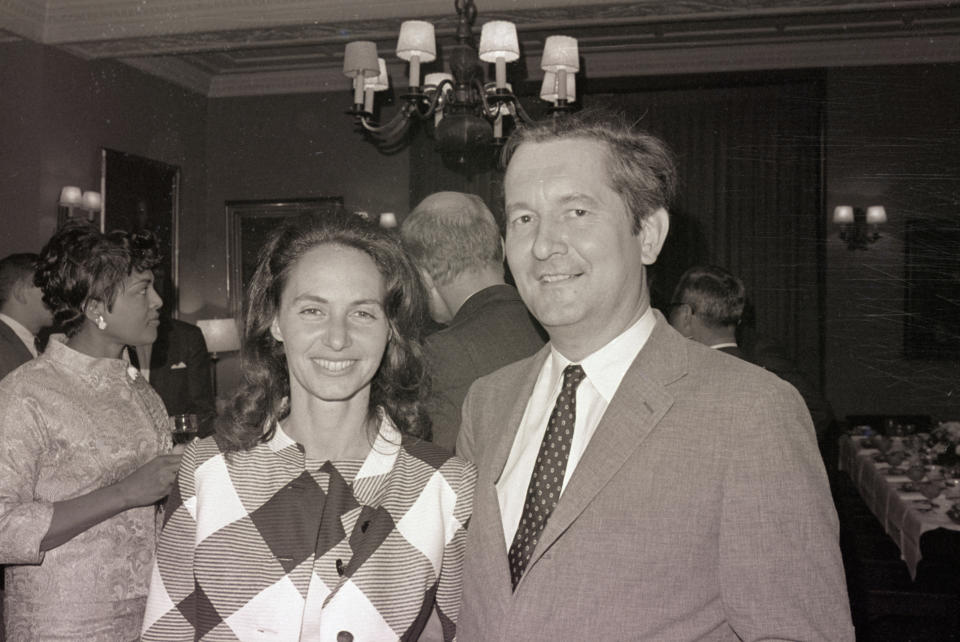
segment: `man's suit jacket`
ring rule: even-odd
[[[29,360],[33,359],[33,355],[13,329],[0,319],[0,380],[10,372]]]
[[[150,358],[150,382],[165,404],[169,415],[193,413],[198,415],[201,435],[208,434],[212,428],[211,424],[216,412],[211,382],[210,361],[202,331],[196,326],[176,319],[164,318],[158,330],[158,336],[152,347]]]
[[[545,343],[545,335],[530,315],[515,288],[508,285],[496,285],[477,292],[462,305],[448,327],[427,337],[425,349],[433,380],[431,397],[428,401],[428,411],[433,423],[433,442],[452,452],[455,448],[462,404],[470,386],[476,379],[510,363],[534,354]]]
[[[621,382],[547,524],[523,578],[512,593],[507,554],[495,485],[511,449],[514,436],[548,348],[477,381],[467,396],[457,452],[476,463],[479,469],[474,515],[469,528],[458,639],[464,642],[480,640],[854,640],[838,541],[838,523],[809,417],[796,390],[762,369],[681,337],[658,312],[654,331]]]
[[[750,335],[749,341],[742,346],[719,348],[723,351],[755,364],[771,372],[795,387],[802,397],[810,413],[818,439],[822,441],[835,418],[832,409],[817,387],[796,365],[787,355],[783,348],[770,340],[756,335]]]

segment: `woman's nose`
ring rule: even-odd
[[[345,319],[333,318],[328,323],[324,337],[324,343],[331,348],[335,350],[342,350],[350,344],[349,330]]]

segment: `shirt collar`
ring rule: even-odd
[[[15,319],[5,314],[0,313],[0,319],[9,326],[25,345],[35,358],[37,355],[37,350],[35,346],[35,337],[28,329]]]
[[[713,344],[708,347],[714,349],[731,348],[735,348],[739,345],[735,342],[723,342],[721,343]]]
[[[656,318],[650,306],[636,322],[604,346],[588,356],[580,362],[590,382],[607,403],[611,401],[628,369],[649,338],[656,323]],[[550,355],[554,372],[557,377],[570,362],[551,345]]]

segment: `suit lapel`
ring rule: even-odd
[[[682,337],[669,327],[664,318],[657,311],[657,323],[652,334],[625,375],[614,397],[608,406],[556,507],[547,522],[530,564],[534,564],[583,511],[625,463],[671,407],[673,398],[664,387],[686,373],[686,351]]]
[[[511,379],[502,381],[494,394],[496,399],[505,400],[496,408],[489,425],[496,428],[490,432],[500,437],[482,459],[475,503],[475,514],[471,521],[471,529],[476,529],[477,558],[485,560],[484,572],[488,575],[485,584],[497,601],[499,612],[507,612],[513,594],[512,589],[500,508],[496,485],[502,473],[512,447],[515,436],[540,370],[549,353],[549,346],[545,346],[529,360],[528,367]]]

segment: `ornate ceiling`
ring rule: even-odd
[[[539,60],[544,38],[554,32],[578,37],[584,75],[593,78],[831,66],[960,61],[960,0],[881,2],[862,0],[644,0],[637,2],[614,2],[599,0],[477,0],[477,27],[491,19],[509,19],[517,24],[524,56],[509,72],[515,78],[539,79]],[[86,59],[116,59],[210,97],[344,90],[350,85],[341,73],[343,46],[350,39],[376,40],[380,54],[390,62],[392,83],[405,85],[405,66],[392,54],[400,22],[408,18],[428,19],[435,24],[440,46],[453,41],[457,17],[451,0],[0,0],[0,26],[11,35],[59,47]]]

